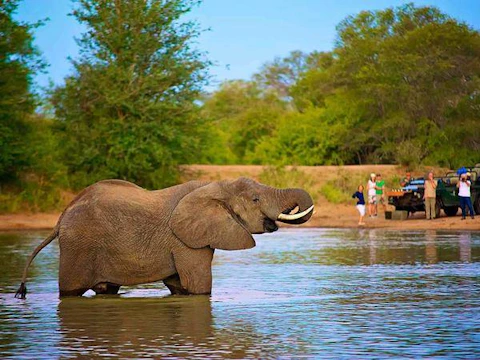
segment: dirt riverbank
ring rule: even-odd
[[[480,216],[462,221],[461,216],[447,217],[443,215],[438,219],[432,220],[424,220],[424,213],[416,213],[408,219],[403,221],[385,220],[383,209],[379,209],[379,217],[365,219],[365,228],[413,229],[444,229],[467,230],[480,230]],[[353,199],[351,205],[329,203],[325,198],[319,195],[316,205],[316,212],[310,221],[301,227],[351,228],[358,226],[358,216]],[[298,167],[299,170],[315,179],[315,186],[321,187],[324,183],[338,176],[338,172],[357,174],[365,174],[365,179],[370,172],[382,173],[384,178],[396,174],[403,175],[403,169],[392,165],[362,165],[360,166],[345,166],[341,167],[333,166],[305,167]],[[262,166],[222,166],[195,165],[185,167],[184,181],[194,179],[211,180],[232,179],[242,176],[250,177],[258,180],[263,168]],[[0,215],[0,230],[26,230],[49,229],[54,227],[61,213],[38,213],[36,214],[12,214]]]

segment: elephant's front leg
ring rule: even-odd
[[[208,247],[200,249],[193,249],[186,247],[176,250],[173,254],[179,280],[175,278],[176,275],[167,278],[165,283],[169,288],[173,294],[210,294],[212,286],[212,275],[211,266],[214,250]]]

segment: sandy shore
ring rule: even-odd
[[[365,228],[386,228],[402,230],[429,229],[475,230],[480,230],[480,215],[473,219],[468,218],[465,220],[461,220],[461,216],[447,217],[442,214],[440,218],[432,220],[425,220],[425,212],[418,212],[412,215],[406,220],[402,221],[396,220],[386,220],[384,214],[383,210],[379,210],[378,216],[374,218],[365,217]],[[356,208],[352,206],[324,204],[318,204],[316,213],[306,225],[312,227],[345,228],[358,227],[358,214]]]
[[[413,229],[443,229],[466,230],[480,230],[480,215],[473,220],[469,218],[462,221],[460,215],[449,217],[443,215],[438,219],[426,221],[424,213],[416,213],[408,219],[403,221],[385,220],[382,208],[377,218],[365,218],[365,228],[384,228],[408,230]],[[309,222],[300,227],[347,228],[353,228],[358,227],[358,213],[352,200],[352,205],[336,204],[330,203],[321,198],[317,201],[315,214]],[[263,168],[259,166],[220,166],[194,165],[185,167],[184,180],[198,179],[207,180],[233,179],[241,176],[245,176],[257,179]],[[61,213],[38,213],[36,214],[14,214],[0,215],[0,230],[27,230],[50,229],[54,227]],[[302,171],[318,179],[318,186],[334,176],[339,171],[348,171],[360,173],[380,172],[387,175],[392,174],[402,174],[404,170],[392,165],[365,165],[361,166],[345,166],[297,167]]]
[[[57,222],[60,215],[60,213],[37,213],[35,214],[14,214],[0,215],[0,230],[33,230],[52,229]]]
[[[438,219],[432,220],[426,220],[423,213],[417,213],[405,221],[386,220],[381,210],[377,218],[366,218],[364,228],[384,228],[408,230],[421,229],[441,229],[464,230],[480,230],[480,215],[473,220],[468,218],[462,222],[461,216],[449,217],[442,216]],[[338,205],[335,207],[328,205],[323,206],[317,204],[316,212],[310,221],[300,227],[344,228],[352,228],[357,227],[358,217],[356,210],[353,206]],[[51,229],[54,227],[61,213],[39,213],[37,214],[22,214],[0,215],[0,230],[28,230]]]

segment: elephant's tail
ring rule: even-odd
[[[53,240],[58,236],[59,230],[59,224],[57,224],[51,234],[39,245],[37,247],[30,256],[24,269],[22,280],[21,284],[16,293],[15,298],[26,299],[27,289],[25,283],[26,283],[27,273],[29,267],[31,263],[37,254],[46,246]]]

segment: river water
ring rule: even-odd
[[[29,293],[25,301],[13,298],[25,261],[33,249],[48,233],[42,232],[0,233],[0,358],[66,358],[108,356],[112,357],[199,358],[366,358],[406,357],[451,358],[480,358],[480,232],[409,231],[339,229],[288,229],[272,234],[256,236],[257,247],[243,251],[216,251],[213,267],[213,296],[171,296],[161,283],[121,288],[119,296],[95,296],[91,291],[81,298],[57,299],[58,242],[53,242],[38,255],[30,269]]]

